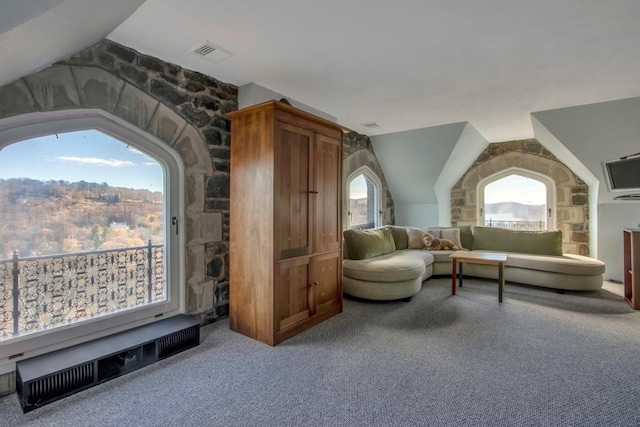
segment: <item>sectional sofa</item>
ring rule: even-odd
[[[370,230],[344,230],[343,290],[346,294],[366,299],[381,300],[409,299],[421,289],[422,283],[433,275],[451,275],[451,251],[424,251],[420,237],[425,230],[412,227],[386,226]],[[506,281],[563,290],[590,291],[599,289],[602,285],[605,265],[602,261],[589,257],[562,253],[562,231],[522,231],[490,227],[465,227],[428,229],[432,234],[452,239],[464,250],[499,252],[507,253]],[[467,264],[464,269],[465,276],[497,279],[498,273],[495,266]]]

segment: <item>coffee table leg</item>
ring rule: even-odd
[[[459,262],[459,266],[458,271],[459,269],[458,276],[459,287],[463,287],[463,262]]]
[[[501,262],[498,264],[499,274],[499,302],[501,303],[503,300],[504,280],[504,264],[505,263]]]
[[[454,295],[456,294],[455,284],[456,280],[456,274],[457,262],[454,258],[452,264],[452,277],[451,294]]]

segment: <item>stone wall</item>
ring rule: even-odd
[[[343,190],[342,217],[343,228],[347,226],[348,211],[350,204],[347,198],[346,185],[346,181],[350,174],[363,166],[369,167],[373,173],[375,173],[382,183],[382,198],[380,205],[383,212],[382,221],[383,224],[395,224],[395,218],[394,203],[382,170],[375,154],[369,137],[354,132],[350,132],[343,135],[343,169],[342,186]]]
[[[451,213],[452,225],[476,225],[477,211],[477,187],[479,182],[485,178],[510,168],[516,167],[550,177],[555,184],[556,198],[556,225],[563,233],[563,252],[589,256],[589,203],[588,186],[565,165],[534,139],[489,144],[451,190]]]
[[[151,135],[177,152],[184,165],[185,239],[185,284],[186,312],[199,317],[202,322],[212,321],[228,314],[228,272],[227,268],[229,223],[229,163],[230,125],[224,114],[237,108],[237,87],[140,53],[108,40],[103,40],[56,64],[0,88],[0,119],[28,113],[75,109],[100,109],[127,122]]]

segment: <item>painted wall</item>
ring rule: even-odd
[[[532,114],[534,120],[562,144],[598,180],[596,221],[597,239],[597,257],[606,263],[605,279],[622,280],[623,276],[622,253],[622,229],[626,227],[637,227],[640,222],[640,202],[620,201],[613,200],[614,196],[620,194],[607,191],[602,170],[601,162],[640,152],[640,97],[539,112]]]
[[[418,227],[424,228],[427,227],[434,227],[439,225],[439,208],[438,204],[404,204],[401,209],[396,208],[396,225]]]
[[[277,92],[254,83],[249,83],[238,88],[238,107],[240,109],[272,100],[279,100],[284,97],[289,101],[291,105],[309,113],[333,122],[337,124],[337,118],[329,114],[297,101]]]
[[[464,127],[463,123],[454,124],[394,133],[371,137],[373,147],[382,164],[383,171],[393,171],[389,180],[390,188],[397,203],[407,204],[428,203],[436,203],[436,196],[433,186],[455,146]]]

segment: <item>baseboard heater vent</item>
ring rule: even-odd
[[[20,403],[25,413],[52,402],[153,363],[157,361],[198,345],[200,341],[200,325],[196,320],[183,316],[176,316],[164,320],[61,350],[17,362],[16,367],[16,388]]]

